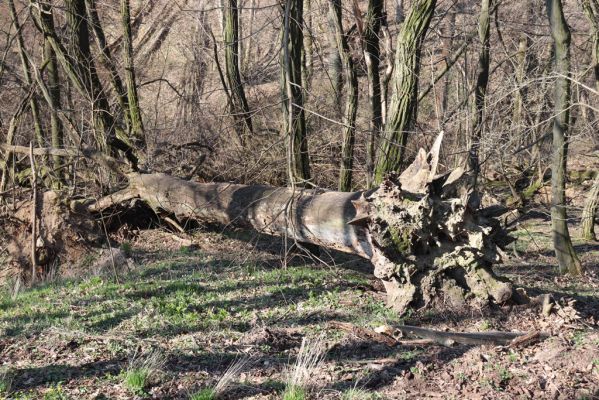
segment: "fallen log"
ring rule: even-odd
[[[408,308],[435,305],[445,308],[461,309],[468,304],[475,303],[479,306],[489,302],[504,303],[512,297],[512,287],[509,282],[494,275],[490,265],[497,260],[496,243],[504,235],[496,221],[472,210],[468,175],[461,170],[436,177],[441,136],[428,154],[421,150],[413,164],[399,176],[391,175],[376,190],[350,193],[275,187],[259,185],[251,186],[228,183],[195,183],[164,174],[128,174],[128,187],[89,206],[89,211],[99,211],[128,199],[139,198],[156,210],[162,210],[184,219],[191,218],[202,222],[251,228],[266,234],[281,236],[357,255],[370,260],[374,267],[374,275],[383,282],[387,292],[389,305],[403,313]]]
[[[385,286],[389,305],[403,313],[410,307],[434,306],[438,308],[463,310],[466,305],[484,306],[490,302],[504,303],[516,296],[509,281],[496,276],[490,267],[498,260],[496,245],[505,241],[506,236],[491,212],[476,212],[476,198],[469,175],[460,169],[441,175],[436,174],[442,134],[428,153],[421,149],[413,163],[400,175],[389,175],[376,190],[349,193],[258,185],[251,186],[228,183],[200,183],[183,180],[166,174],[134,172],[123,163],[91,150],[77,154],[100,162],[128,180],[127,188],[93,202],[73,204],[71,208],[78,213],[82,211],[96,213],[132,199],[140,199],[157,211],[164,211],[181,219],[194,219],[202,222],[251,228],[266,234],[281,236],[357,255],[372,261],[374,274]],[[45,149],[37,153],[73,155],[73,151]],[[13,146],[9,150],[19,152],[20,148]]]

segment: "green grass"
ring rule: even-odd
[[[182,254],[179,250],[155,255],[154,260],[120,276],[121,284],[116,284],[110,276],[39,284],[20,293],[13,300],[9,291],[0,291],[0,336],[30,343],[40,338],[39,333],[59,343],[77,342],[78,347],[62,353],[59,362],[69,364],[79,357],[87,357],[90,351],[98,355],[99,360],[131,358],[135,348],[146,349],[154,343],[174,357],[184,356],[195,357],[205,352],[207,347],[220,346],[226,341],[239,340],[259,322],[271,329],[297,327],[304,336],[322,332],[329,338],[340,333],[335,330],[325,330],[321,321],[334,318],[360,325],[375,327],[388,320],[398,321],[398,315],[385,307],[384,303],[364,293],[362,288],[368,281],[368,276],[354,270],[308,265],[291,266],[285,269],[274,268],[264,263],[254,262],[248,265],[218,260],[197,252]],[[130,395],[146,393],[149,387],[155,383],[150,374],[132,363],[128,366],[119,365],[109,384],[119,383]],[[58,372],[55,377],[41,379],[51,385],[68,378]],[[43,398],[45,385],[32,390],[31,398]],[[264,345],[264,353],[274,354],[280,351]],[[86,337],[105,338],[88,344]],[[7,386],[0,378],[0,391]],[[102,374],[102,379],[108,384],[107,374]],[[11,393],[12,398],[26,393]]]
[[[303,400],[307,399],[307,394],[305,389],[300,386],[292,385],[286,388],[284,393],[283,394],[283,400]]]
[[[0,335],[13,336],[34,335],[50,328],[94,334],[112,333],[118,335],[125,333],[142,338],[157,335],[167,337],[183,333],[203,331],[246,331],[257,313],[264,323],[276,323],[282,319],[299,320],[306,314],[316,311],[327,312],[336,311],[346,315],[348,320],[362,325],[375,326],[389,320],[398,320],[397,314],[385,307],[382,301],[366,298],[350,308],[341,305],[339,301],[359,297],[360,291],[352,289],[366,282],[364,275],[354,271],[305,266],[277,269],[254,264],[249,268],[223,264],[197,253],[186,255],[176,252],[164,254],[163,260],[149,264],[121,277],[123,284],[115,284],[110,277],[94,277],[78,281],[72,280],[36,286],[21,293],[13,300],[7,292],[0,292]],[[337,285],[341,279],[344,286]]]
[[[214,390],[210,388],[205,388],[194,394],[190,397],[190,400],[213,400],[218,399]]]
[[[148,383],[149,375],[149,370],[142,368],[136,368],[126,372],[124,377],[124,381],[125,385],[133,394],[138,395],[144,395],[149,382]]]

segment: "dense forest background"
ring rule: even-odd
[[[591,398],[598,395],[597,252],[595,229],[599,196],[599,2],[594,0],[5,0],[0,7],[0,398],[133,398],[331,398],[354,399],[454,397],[463,398]],[[443,336],[446,330],[481,332],[477,337]],[[489,343],[488,329],[511,331]],[[415,331],[398,323],[436,328]]]

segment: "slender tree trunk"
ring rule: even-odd
[[[583,270],[572,244],[567,223],[565,188],[565,183],[568,142],[569,138],[569,118],[571,95],[571,87],[570,78],[571,74],[570,59],[570,31],[563,13],[561,0],[546,0],[548,17],[555,50],[555,68],[558,75],[555,84],[555,113],[553,123],[553,146],[552,169],[552,203],[551,207],[552,229],[554,248],[559,265],[560,273],[581,274]]]
[[[525,82],[527,70],[527,54],[530,42],[528,34],[524,32],[520,34],[518,45],[518,51],[516,55],[515,66],[515,78],[517,86],[516,90],[514,92],[514,103],[512,117],[512,126],[515,128],[514,131],[518,136],[522,128],[522,124],[524,108],[524,104],[527,90],[526,87]]]
[[[364,40],[364,54],[369,84],[369,99],[371,115],[371,129],[367,145],[366,167],[367,179],[367,187],[371,187],[374,170],[375,152],[382,126],[382,111],[381,86],[379,70],[380,64],[380,49],[379,40],[381,21],[383,17],[383,0],[369,0],[365,23]]]
[[[44,37],[44,58],[46,63],[47,81],[48,91],[51,102],[50,107],[51,139],[52,147],[57,148],[63,147],[63,128],[58,115],[58,111],[61,107],[61,97],[59,76],[56,55],[48,39]],[[49,4],[45,2],[42,6],[41,18],[45,20],[45,23],[54,28],[53,7]],[[63,177],[64,173],[61,169],[62,162],[60,157],[52,156],[53,167],[58,177],[57,183],[58,187],[64,181]]]
[[[306,30],[304,34],[303,63],[303,85],[306,90],[309,89],[313,72],[313,49],[312,26],[312,5],[311,0],[304,0],[304,22]]]
[[[97,10],[95,0],[85,0],[90,25],[92,28],[97,46],[100,52],[100,61],[103,66],[109,73],[110,81],[114,91],[127,127],[127,131],[131,132],[132,126],[126,89],[125,89],[113,58],[111,52],[110,48],[107,44],[105,36]]]
[[[392,81],[393,93],[383,134],[375,172],[375,183],[380,183],[388,172],[399,171],[403,162],[404,149],[406,145],[408,136],[415,126],[417,110],[418,82],[421,48],[436,6],[436,0],[414,0],[410,12],[402,26],[398,35],[394,69]]]
[[[343,87],[343,82],[342,59],[338,49],[335,33],[335,22],[340,16],[341,9],[335,10],[329,8],[329,12],[327,14],[327,23],[330,31],[327,36],[329,43],[329,53],[327,59],[327,72],[332,85],[334,98],[336,99],[340,98]],[[337,112],[341,112],[340,107]]]
[[[591,26],[592,44],[592,59],[596,91],[599,92],[599,0],[582,0],[583,8],[586,16]]]
[[[239,53],[240,55],[239,39],[238,0],[226,0],[223,10],[223,35],[225,47],[225,64],[226,76],[232,99],[232,107],[231,112],[239,124],[244,124],[248,132],[252,133],[253,129],[251,116],[243,85],[239,68]]]
[[[357,77],[350,51],[345,35],[342,22],[341,0],[330,0],[329,4],[331,15],[335,17],[332,21],[334,29],[333,33],[336,39],[337,50],[341,56],[344,70],[346,75],[347,87],[344,122],[344,128],[339,181],[339,191],[350,191],[352,186],[353,154],[355,139],[355,125],[357,112],[358,92],[358,84]]]
[[[21,26],[17,15],[13,0],[8,0],[9,11],[16,31],[16,36],[19,54],[22,66],[25,82],[31,90],[33,83],[30,66],[30,61],[27,54],[23,38]],[[44,134],[40,118],[39,105],[34,95],[30,96],[29,104],[34,126],[35,137],[39,146],[44,146],[45,144]]]
[[[244,75],[246,75],[249,70],[251,61],[252,52],[254,44],[254,27],[256,11],[256,0],[251,0],[250,5],[250,13],[248,27],[249,31],[247,35],[247,42],[244,47],[244,51],[243,58],[241,64]]]
[[[595,216],[597,212],[599,205],[599,172],[594,180],[593,184],[589,192],[582,214],[581,218],[582,228],[582,235],[585,239],[590,240],[596,240],[595,232],[594,228],[595,222]]]
[[[592,44],[592,60],[595,83],[595,90],[599,93],[599,0],[583,0],[583,8],[586,16],[591,26]],[[595,130],[597,130],[597,118],[598,112],[589,110],[589,114],[591,115],[592,125]],[[589,93],[590,97],[599,100],[599,94]],[[594,143],[599,146],[599,138],[594,134]],[[593,104],[597,104],[596,100]]]
[[[285,132],[287,139],[287,156],[289,185],[306,186],[310,179],[309,157],[306,130],[305,114],[303,107],[302,66],[302,57],[303,35],[302,28],[303,6],[303,0],[287,0],[284,4],[284,20],[282,36],[282,45],[281,64],[282,68],[281,79]]]
[[[130,4],[129,0],[121,0],[121,12],[123,32],[123,56],[127,89],[127,93],[131,125],[131,135],[137,142],[141,144],[145,143],[145,137],[144,130],[136,84],[134,61],[133,60],[133,49],[130,19]]]
[[[480,142],[482,137],[483,123],[483,117],[485,105],[485,98],[489,76],[490,54],[490,46],[489,42],[490,36],[490,17],[489,10],[492,5],[492,0],[482,0],[479,18],[479,38],[481,46],[478,63],[477,72],[477,79],[474,94],[475,98],[474,105],[474,117],[472,123],[472,135],[471,144],[469,152],[469,166],[477,176],[480,170],[479,156]]]

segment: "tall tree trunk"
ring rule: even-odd
[[[309,154],[306,133],[306,125],[303,104],[302,71],[302,57],[303,35],[302,28],[303,6],[303,0],[287,0],[284,4],[284,20],[282,36],[281,73],[281,85],[283,100],[283,109],[285,129],[287,140],[287,159],[289,184],[293,186],[304,186],[308,184],[310,179]]]
[[[599,205],[599,172],[595,178],[592,186],[590,190],[586,201],[583,210],[581,218],[582,230],[582,235],[584,239],[591,240],[596,240],[595,232],[594,228],[595,222],[595,216],[597,212]]]
[[[249,133],[253,132],[252,121],[248,103],[245,94],[239,68],[239,53],[240,55],[239,39],[238,0],[226,0],[223,9],[223,35],[225,47],[225,64],[226,76],[232,99],[232,107],[231,112],[238,123],[244,125]],[[240,126],[236,128],[244,131]],[[239,137],[244,137],[240,133]]]
[[[367,180],[367,187],[371,187],[374,169],[375,155],[375,151],[382,126],[382,111],[381,86],[379,70],[380,62],[380,51],[379,38],[381,22],[383,15],[383,0],[369,0],[365,23],[364,38],[364,54],[369,84],[369,102],[371,114],[371,120],[370,133],[367,144],[366,166]]]
[[[51,138],[52,147],[57,148],[62,148],[64,144],[63,141],[63,128],[58,115],[58,111],[61,107],[61,99],[59,75],[56,55],[48,39],[44,37],[44,59],[46,63],[47,79],[47,83],[49,95],[51,102],[50,106]],[[45,20],[45,23],[53,28],[54,24],[53,7],[49,4],[45,2],[42,6],[41,18]],[[63,180],[64,172],[61,171],[62,163],[61,158],[57,156],[53,156],[52,160],[54,169],[58,178],[56,183],[59,187]]]
[[[477,79],[474,94],[475,98],[474,105],[474,115],[472,123],[472,134],[471,145],[469,151],[469,166],[474,172],[476,178],[480,169],[479,156],[480,142],[482,137],[484,108],[488,81],[489,77],[490,53],[490,46],[489,42],[490,32],[490,18],[489,9],[493,0],[482,0],[479,18],[479,38],[481,46],[478,62],[477,71]]]
[[[132,130],[132,126],[127,96],[127,92],[125,89],[118,71],[109,46],[108,46],[97,10],[95,0],[85,0],[90,25],[94,33],[95,41],[100,52],[100,61],[104,68],[108,71],[111,84],[115,93],[117,101],[121,109],[122,114],[129,132]]]
[[[570,31],[563,13],[561,0],[546,0],[547,12],[555,50],[555,67],[557,76],[555,84],[555,111],[553,126],[552,188],[552,200],[551,211],[553,242],[560,273],[581,274],[583,270],[572,244],[567,223],[565,188],[565,183],[568,142],[569,138],[569,124],[571,93],[570,43],[571,39]]]
[[[352,186],[353,160],[353,152],[355,140],[355,125],[357,112],[358,94],[358,83],[356,73],[343,27],[342,19],[341,0],[330,0],[329,5],[331,14],[334,18],[332,22],[334,29],[333,33],[336,39],[337,50],[341,56],[343,63],[343,68],[346,74],[347,88],[344,121],[344,129],[341,156],[341,162],[339,180],[339,191],[350,191]]]
[[[375,183],[379,184],[387,173],[393,171],[399,171],[403,162],[404,150],[409,133],[415,126],[417,111],[418,80],[419,74],[421,48],[436,5],[436,0],[414,0],[410,12],[402,26],[398,35],[394,69],[392,81],[393,92],[382,138],[375,173]]]
[[[8,0],[9,10],[14,27],[15,26],[18,49],[23,71],[25,82],[31,90],[33,85],[33,83],[30,66],[30,61],[27,54],[22,33],[22,28],[18,19],[18,18],[13,0]],[[39,146],[44,146],[45,142],[43,130],[40,118],[39,106],[34,95],[30,96],[29,104],[34,126],[35,138]]]

